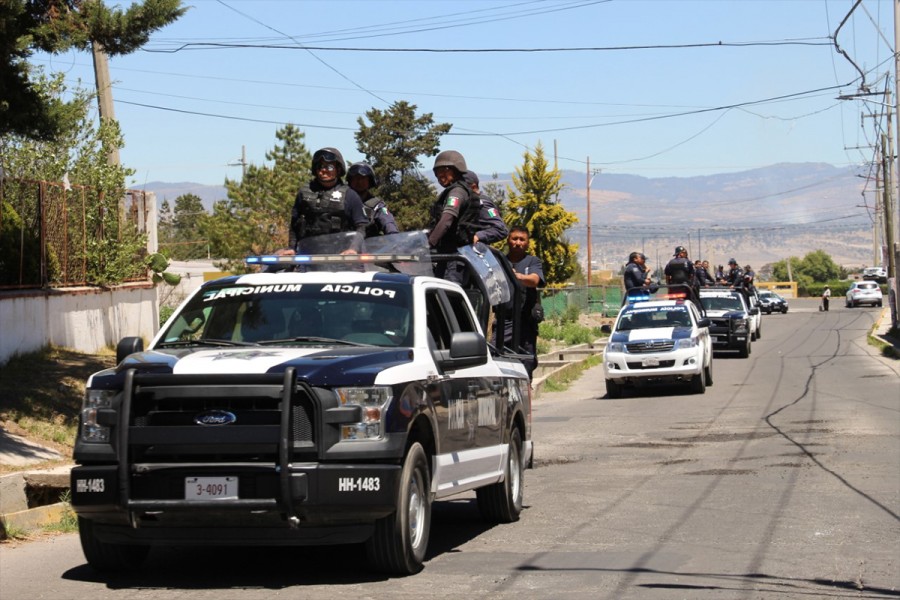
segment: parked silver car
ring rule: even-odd
[[[846,294],[846,307],[850,308],[865,304],[881,307],[883,302],[883,294],[878,284],[872,281],[860,281],[852,283]]]

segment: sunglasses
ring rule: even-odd
[[[331,163],[320,163],[318,166],[317,170],[321,171],[325,171],[329,172],[336,171],[337,169],[336,165]]]

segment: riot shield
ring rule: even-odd
[[[480,248],[470,245],[458,248],[458,253],[466,258],[485,285],[490,305],[495,306],[508,302],[512,296],[510,283],[504,274],[502,268],[496,258],[485,245],[479,243]]]
[[[430,252],[427,237],[425,231],[411,231],[366,238],[363,244],[363,252],[368,254],[391,255],[410,255],[419,257],[418,262],[408,262],[400,261],[390,263],[395,270],[408,275],[420,275],[433,276],[433,268],[430,258]],[[377,264],[368,264],[366,270],[385,270]]]

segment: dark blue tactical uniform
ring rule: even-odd
[[[733,287],[742,287],[744,284],[744,272],[733,259],[729,263],[730,269],[726,277],[726,284]]]
[[[362,201],[357,193],[342,183],[328,189],[323,188],[318,181],[313,181],[300,189],[294,203],[291,216],[290,247],[296,249],[299,240],[307,237],[355,230],[363,234],[370,221],[365,214]]]
[[[694,268],[695,286],[711,286],[715,285],[715,281],[710,275],[706,269],[701,265],[694,264]]]
[[[480,191],[479,186],[479,177],[472,171],[467,171],[463,176],[463,180],[470,188],[473,200],[479,203],[478,220],[470,225],[469,244],[477,237],[479,242],[490,244],[505,240],[509,234],[508,227],[502,219],[494,200]]]
[[[358,162],[351,165],[347,173],[348,183],[358,193],[364,204],[364,211],[369,221],[364,237],[371,237],[399,233],[399,229],[392,215],[383,200],[379,197],[374,195],[371,190],[378,186],[378,180],[372,167],[367,162]]]
[[[687,257],[687,252],[683,246],[679,246],[675,248],[674,258],[669,261],[666,266],[664,272],[666,276],[667,283],[694,285],[694,265]]]
[[[369,224],[366,229],[366,237],[399,233],[399,229],[395,221],[393,216],[389,211],[384,201],[379,197],[376,196],[364,201],[364,209],[366,214],[369,219]]]
[[[626,293],[629,289],[645,286],[646,274],[642,266],[632,260],[625,266],[623,278]]]
[[[356,192],[343,182],[341,178],[345,172],[345,164],[341,153],[335,148],[327,147],[316,151],[313,156],[311,166],[313,180],[300,188],[292,208],[289,237],[290,248],[298,252],[301,239],[314,236],[353,231],[359,233],[359,246],[369,221],[365,214],[362,200]],[[323,174],[317,173],[319,168],[323,168]],[[351,249],[359,251],[358,246]]]

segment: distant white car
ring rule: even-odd
[[[656,384],[670,385],[688,383],[693,392],[703,394],[707,385],[712,385],[712,345],[709,330],[710,321],[702,316],[694,303],[688,300],[653,300],[626,304],[619,312],[615,326],[604,352],[604,364],[607,394],[611,398],[621,397],[623,387],[631,385]]]
[[[876,281],[880,283],[886,283],[887,279],[887,273],[885,267],[868,267],[863,270],[863,280],[872,280]]]
[[[846,294],[845,303],[848,308],[854,307],[865,304],[881,307],[883,302],[883,295],[881,290],[877,283],[872,281],[862,281],[860,282],[853,282]]]

